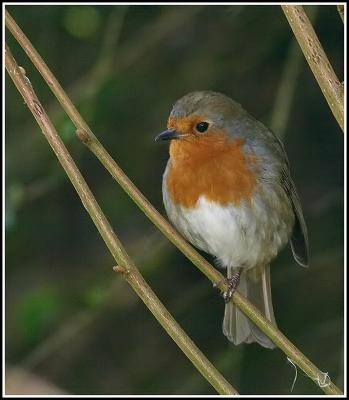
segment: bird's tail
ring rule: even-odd
[[[270,321],[276,326],[272,303],[270,279],[270,270],[269,265],[262,268],[254,269],[250,271],[242,271],[239,284],[237,290],[258,308],[266,317]],[[225,307],[225,311],[223,323],[223,334],[232,342],[236,345],[244,342],[249,343],[256,342],[263,346],[270,349],[275,348],[274,343],[246,316],[242,313],[231,300]],[[227,272],[229,279],[237,270],[228,267]]]

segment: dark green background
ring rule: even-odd
[[[6,356],[8,365],[25,367],[72,394],[215,394],[214,390],[198,373],[124,281],[112,272],[113,260],[67,178],[10,79],[6,76]],[[242,104],[252,114],[270,127],[283,72],[294,37],[280,6],[66,6],[13,6],[7,7],[68,93],[94,132],[130,178],[162,213],[161,180],[168,155],[167,144],[154,144],[153,137],[165,128],[168,115],[174,101],[191,90],[208,89],[224,92]],[[309,229],[311,255],[309,270],[297,266],[288,247],[272,265],[272,279],[275,314],[281,331],[341,387],[343,379],[343,136],[303,56],[297,78],[285,77],[296,87],[283,137]],[[198,346],[241,394],[290,394],[295,370],[280,350],[269,351],[255,344],[233,347],[221,332],[224,302],[208,280],[158,232],[83,145],[76,140],[73,125],[59,109],[57,102],[24,53],[7,31],[7,41],[18,63],[24,67],[38,95],[116,232],[159,297]],[[339,78],[343,81],[343,25],[335,6],[318,6],[315,29]],[[299,370],[293,394],[318,394],[322,392]],[[309,13],[315,12],[312,6],[305,9]]]

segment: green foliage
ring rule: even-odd
[[[89,288],[88,287],[86,292],[83,297],[83,302],[90,308],[95,308],[100,306],[103,305],[108,297],[108,291],[107,291],[105,286],[93,286]]]
[[[65,119],[61,125],[62,126],[58,127],[58,131],[64,141],[70,141],[76,137],[75,132],[75,127],[69,118],[65,118]]]
[[[27,344],[34,344],[46,334],[61,315],[64,308],[64,298],[62,297],[62,293],[53,287],[42,287],[44,288],[34,290],[36,292],[29,293],[22,298],[17,307],[16,313],[18,320],[19,328],[22,334],[22,340]]]
[[[8,185],[6,196],[5,222],[5,229],[8,230],[15,226],[17,219],[17,209],[20,205],[23,199],[24,193],[24,189],[22,184],[15,182],[11,183],[13,184]]]
[[[67,7],[63,20],[64,26],[71,35],[77,38],[81,39],[85,39],[91,37],[96,34],[101,27],[101,17],[99,12],[95,7],[87,6],[80,6],[78,7]]]

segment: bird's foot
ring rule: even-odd
[[[226,303],[229,303],[233,295],[239,284],[240,280],[241,271],[240,271],[236,273],[230,278],[227,278],[228,287],[226,292],[223,293],[223,297]]]

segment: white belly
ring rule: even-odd
[[[165,189],[163,193],[165,207],[169,218],[183,235],[195,246],[216,257],[222,267],[239,267],[250,268],[260,265],[268,264],[277,254],[280,249],[285,246],[289,239],[294,221],[293,211],[286,197],[282,199],[274,193],[268,193],[268,199],[255,195],[251,203],[243,202],[238,206],[231,204],[223,207],[217,203],[207,200],[204,196],[200,197],[195,208],[187,209],[181,206],[174,206]]]

